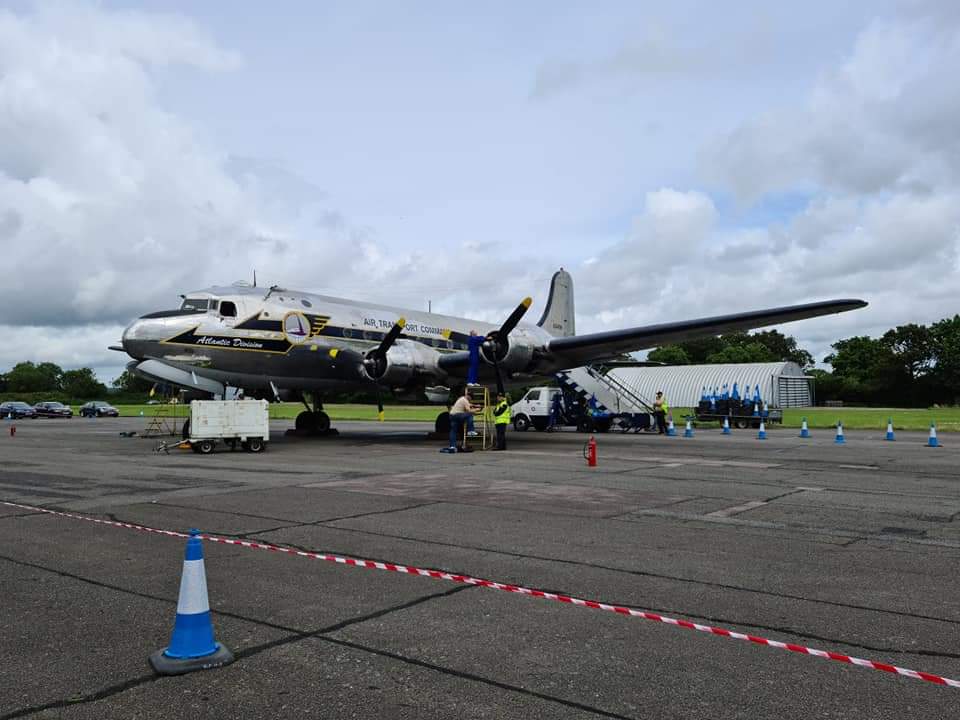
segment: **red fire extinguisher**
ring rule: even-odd
[[[593,435],[584,446],[584,456],[587,461],[587,465],[594,468],[597,464],[597,444]]]

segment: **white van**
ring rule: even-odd
[[[530,389],[520,400],[511,406],[511,414],[514,427],[516,431],[526,431],[531,425],[538,430],[545,430],[549,423],[549,418],[555,396],[562,394],[559,387],[536,387]]]

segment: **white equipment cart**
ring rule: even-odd
[[[259,453],[266,449],[266,445],[269,440],[269,419],[268,402],[264,400],[195,400],[190,403],[190,432],[189,443],[194,451],[203,454],[212,453],[218,442],[224,442],[234,450],[238,442],[244,451]]]

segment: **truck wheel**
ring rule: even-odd
[[[524,432],[528,430],[531,424],[529,418],[522,414],[515,417],[513,421],[514,429],[519,432]]]
[[[203,440],[196,445],[200,454],[209,454],[213,452],[215,445],[214,441],[207,440]]]
[[[738,418],[733,423],[736,428],[741,429],[746,429],[749,425],[749,421],[742,418]]]
[[[258,453],[262,452],[265,448],[265,444],[262,438],[250,438],[246,443],[245,449],[253,453]]]
[[[577,428],[578,432],[585,433],[594,432],[594,424],[591,418],[582,418],[578,423]]]

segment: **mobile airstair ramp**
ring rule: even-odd
[[[610,417],[610,423],[597,424],[600,429],[607,427],[625,432],[632,431],[636,432],[650,428],[653,410],[652,404],[633,389],[616,377],[609,374],[610,367],[598,364],[573,369],[557,373],[556,377],[561,387],[585,400],[592,408]]]

